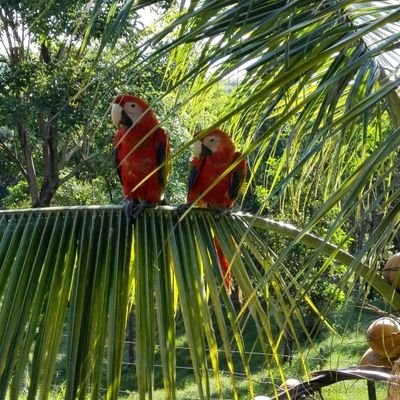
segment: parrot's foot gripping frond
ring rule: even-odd
[[[151,204],[147,202],[141,202],[137,200],[129,200],[124,204],[124,208],[127,220],[129,223],[133,223],[133,222],[138,216],[141,213],[147,208],[151,207]]]
[[[187,202],[180,205],[176,208],[176,213],[177,215],[181,215],[185,213],[187,210],[193,206],[193,203],[191,202]]]
[[[128,200],[128,201],[124,203],[123,207],[125,212],[126,220],[127,218],[128,223],[132,223],[133,221],[132,215],[133,215],[135,211],[139,204],[139,201],[135,200]]]
[[[217,210],[216,217],[219,218],[224,216],[227,215],[231,214],[231,208],[225,207],[223,208],[218,208]]]

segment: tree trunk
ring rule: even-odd
[[[285,337],[284,346],[284,361],[289,363],[290,366],[292,363],[292,358],[293,340],[293,336],[291,333],[290,329],[287,327],[285,327],[284,332],[284,339]]]
[[[128,361],[131,365],[135,363],[135,327],[135,316],[134,309],[133,307],[128,316],[127,338],[128,352]]]
[[[51,201],[55,194],[59,183],[58,172],[59,174],[58,167],[57,142],[54,130],[45,119],[44,114],[39,114],[39,128],[43,138],[42,148],[44,167],[43,174],[44,178],[40,192],[39,201],[41,207],[46,207],[50,205]]]
[[[39,195],[37,186],[35,170],[31,151],[28,140],[27,135],[26,129],[22,121],[17,121],[17,130],[19,139],[22,149],[26,166],[27,179],[31,198],[32,203],[32,207],[39,207],[40,205]]]

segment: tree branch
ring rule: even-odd
[[[20,56],[23,52],[23,44],[20,37],[19,38],[18,32],[15,21],[9,16],[5,14],[4,10],[0,9],[0,19],[4,26],[5,37],[7,38],[8,44],[8,50],[6,49],[7,53],[10,58],[11,65],[16,65],[20,58]],[[12,32],[12,36],[10,35],[10,31]]]
[[[21,163],[18,159],[17,157],[7,145],[3,142],[1,138],[0,139],[0,145],[7,153],[10,157],[15,163],[17,167],[20,171],[26,180],[27,178],[28,180],[28,175],[26,171]]]
[[[73,168],[71,172],[64,177],[59,180],[59,186],[60,186],[65,183],[72,178],[76,176],[79,171],[81,170],[82,166],[82,164],[84,164],[88,162],[92,159],[96,157],[99,153],[97,152],[86,158],[78,165],[74,168]]]

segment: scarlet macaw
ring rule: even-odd
[[[242,188],[245,180],[246,172],[246,163],[244,159],[237,161],[242,155],[234,149],[235,147],[229,135],[219,129],[213,129],[198,141],[194,143],[194,155],[191,161],[191,169],[189,179],[189,187],[187,199],[187,203],[182,206],[182,208],[187,208],[193,204],[203,207],[217,208],[224,212],[232,207]],[[218,257],[222,273],[225,278],[225,285],[230,291],[231,283],[229,264],[218,242],[214,237],[214,242]],[[237,162],[228,173],[226,171]],[[195,134],[195,137],[202,133],[200,131]]]
[[[118,129],[113,139],[115,164],[127,203],[126,212],[129,219],[135,218],[144,208],[162,202],[169,172],[170,148],[166,131],[159,126],[159,122],[151,108],[141,98],[130,95],[119,95],[113,100],[111,112],[112,121]]]
[[[196,203],[201,206],[223,209],[230,209],[240,192],[245,181],[246,169],[246,161],[243,159],[228,173],[220,180],[216,183],[217,179],[225,174],[226,170],[241,157],[240,153],[235,151],[235,147],[229,135],[219,129],[213,129],[201,139],[194,143],[194,156],[191,162],[191,169],[189,179],[189,190],[187,200],[189,204]],[[194,135],[197,136],[202,132],[200,131]]]

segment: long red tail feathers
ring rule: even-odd
[[[214,238],[214,244],[216,249],[219,262],[222,274],[224,278],[225,284],[226,287],[229,294],[231,293],[231,286],[232,282],[230,268],[229,263],[225,256],[224,255],[219,243],[215,237]]]

